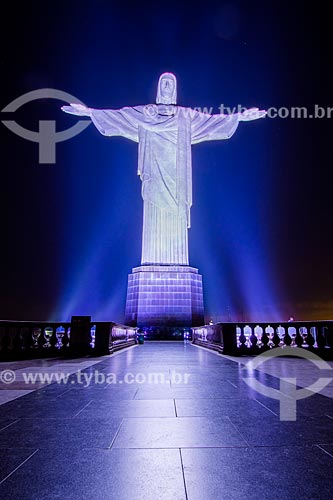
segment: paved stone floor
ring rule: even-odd
[[[252,375],[266,385],[279,388],[279,375],[287,376],[292,367],[292,376],[305,376],[307,382],[297,381],[300,387],[316,376],[329,376],[329,370],[324,375],[308,361],[277,358],[270,361],[266,374],[263,367],[249,374],[243,367],[247,359],[224,357],[190,344],[153,342],[136,346],[114,355],[95,359],[34,361],[14,363],[0,363],[0,373],[12,369],[17,381],[0,385],[0,499],[5,500],[213,500],[331,499],[333,491],[333,398],[318,393],[297,402],[297,420],[282,422],[279,418],[279,403],[255,392],[245,384],[242,377]],[[48,384],[40,378],[31,383],[24,382],[28,373],[68,377],[67,382]],[[6,374],[6,383],[13,376]]]

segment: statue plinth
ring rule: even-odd
[[[125,318],[125,324],[138,327],[149,326],[169,327],[176,326],[190,327],[204,325],[204,312],[202,278],[197,269],[189,266],[179,265],[144,265],[133,269],[128,278],[128,283]]]

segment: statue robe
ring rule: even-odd
[[[139,143],[138,162],[138,170],[142,183],[142,197],[144,202],[142,249],[141,264],[164,264],[189,265],[187,231],[190,226],[190,210],[192,203],[192,182],[191,145],[209,140],[229,139],[238,127],[238,118],[234,116],[211,115],[188,108],[177,106],[169,106],[172,114],[165,115],[159,114],[157,105],[151,104],[146,106],[127,107],[117,110],[91,110],[91,119],[101,134],[108,136],[121,136]]]

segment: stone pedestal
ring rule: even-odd
[[[133,269],[128,278],[128,285],[125,318],[125,324],[138,327],[147,326],[167,327],[180,326],[189,327],[202,325],[204,321],[204,310],[203,299],[202,276],[198,273],[198,269],[189,266],[175,265],[145,265]]]

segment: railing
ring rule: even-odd
[[[300,347],[308,350],[312,350],[322,357],[329,358],[333,357],[333,321],[296,322],[278,323],[220,323],[213,325],[207,325],[200,327],[195,327],[192,329],[193,343],[212,349],[224,354],[239,355],[253,355],[277,347],[291,346],[292,347]]]
[[[136,329],[111,322],[86,322],[83,329],[78,329],[73,323],[65,322],[58,323],[50,322],[0,321],[0,360],[28,359],[49,357],[87,355],[98,356],[108,354],[136,343]]]
[[[109,338],[109,351],[115,351],[124,347],[130,344],[136,344],[136,328],[126,326],[118,325],[114,325],[112,329],[112,333]]]

